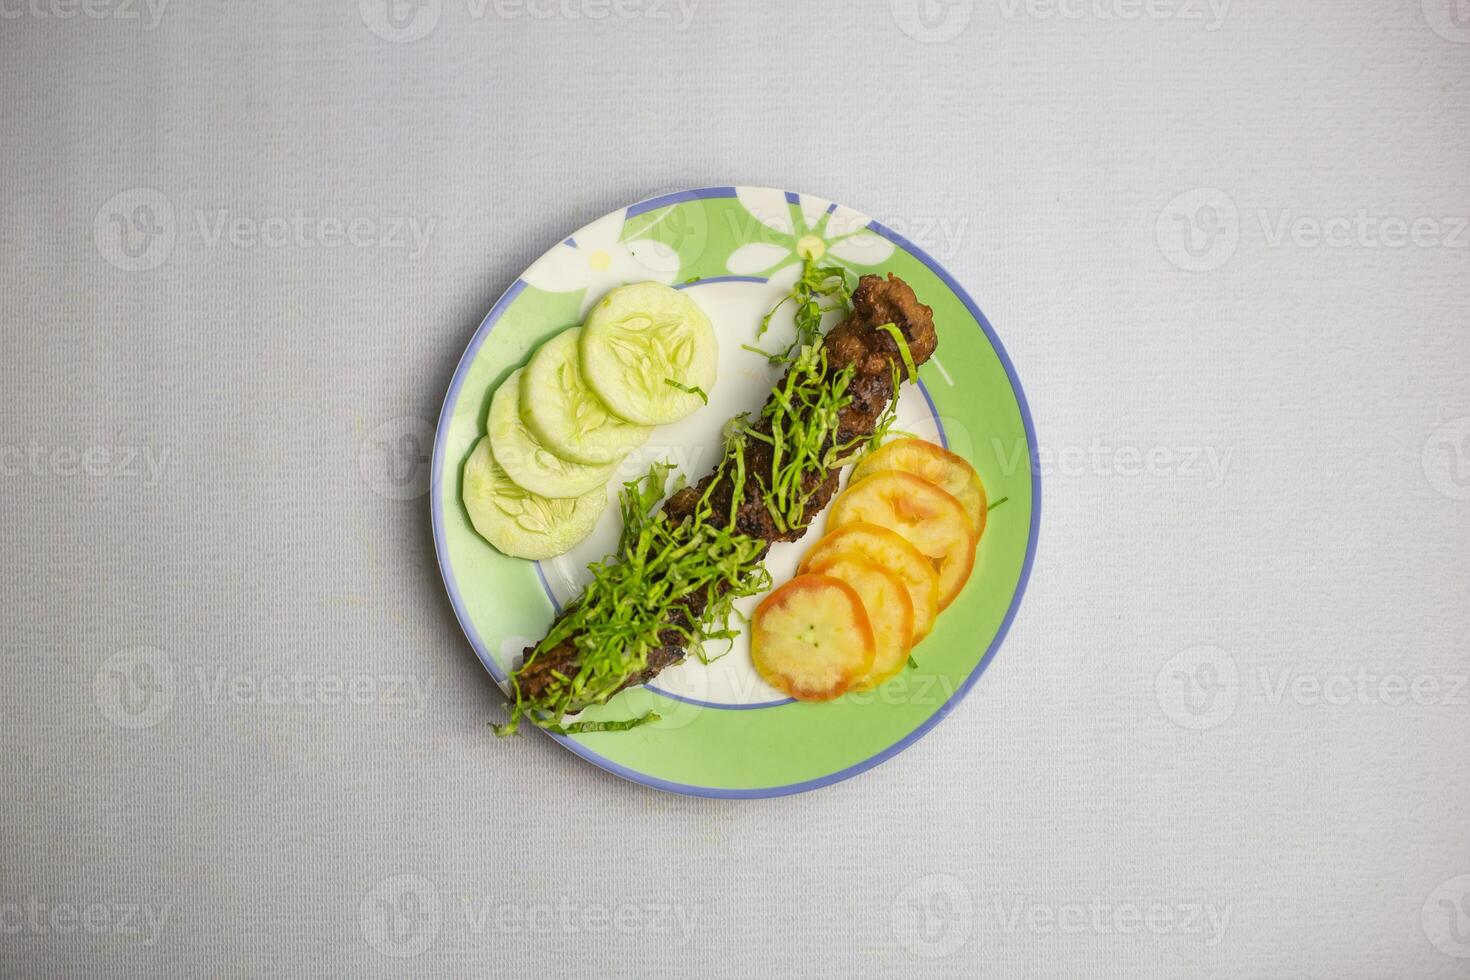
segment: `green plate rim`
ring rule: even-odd
[[[572,737],[546,733],[570,751],[605,770],[636,783],[680,795],[728,799],[770,798],[810,791],[848,779],[874,767],[906,749],[946,717],[978,681],[1003,643],[1019,610],[1033,569],[1039,536],[1042,490],[1034,424],[1029,405],[1012,361],[990,323],[971,296],[938,261],[908,239],[874,219],[866,227],[911,255],[934,273],[974,317],[1001,364],[1015,396],[1026,438],[1031,476],[1031,510],[1026,550],[1012,599],[990,645],[970,673],[949,698],[913,730],[873,756],[832,773],[799,782],[767,787],[731,788],[682,783],[652,776],[608,759]],[[430,506],[437,562],[459,625],[483,666],[495,679],[494,658],[472,624],[448,557],[442,498],[443,457],[446,438],[466,373],[502,314],[528,285],[519,276],[488,310],[457,365],[440,411],[431,466]],[[625,208],[628,219],[658,208],[690,201],[738,196],[736,185],[681,190],[645,200]],[[796,201],[798,194],[782,190],[788,201]]]

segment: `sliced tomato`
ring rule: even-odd
[[[804,557],[798,572],[818,572],[825,565],[844,558],[857,558],[870,561],[892,571],[904,582],[913,610],[913,623],[911,629],[911,643],[918,643],[932,628],[939,609],[939,578],[933,562],[895,531],[875,524],[855,522],[829,533],[817,541]]]
[[[917,438],[905,438],[886,443],[859,463],[852,472],[849,482],[854,483],[880,471],[895,470],[910,473],[935,485],[957,499],[974,525],[977,536],[982,535],[985,527],[987,502],[985,490],[978,474],[972,465],[962,457],[933,443]]]
[[[958,500],[933,484],[909,473],[884,469],[851,484],[832,505],[828,526],[834,528],[857,522],[877,524],[897,532],[934,562],[939,578],[939,609],[943,609],[959,594],[973,566],[977,539],[974,527]]]
[[[848,691],[871,670],[876,650],[873,631],[861,598],[851,586],[834,577],[819,573],[797,576],[769,594],[758,607],[752,619],[752,660],[759,675],[774,687],[801,701],[829,701]]]
[[[853,690],[864,691],[876,687],[904,667],[912,642],[914,616],[912,603],[903,580],[896,574],[867,559],[859,557],[837,557],[821,566],[818,572],[838,579],[851,586],[861,599],[873,631],[875,651],[872,667],[854,686]]]

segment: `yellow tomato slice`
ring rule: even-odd
[[[844,558],[858,558],[870,561],[892,571],[903,581],[912,606],[913,616],[911,643],[916,644],[932,629],[939,607],[939,581],[937,572],[932,562],[899,534],[887,528],[857,521],[825,535],[804,556],[798,572],[818,572],[822,565]]]
[[[972,522],[977,536],[982,535],[985,527],[987,502],[985,490],[977,472],[967,460],[933,443],[915,438],[905,438],[886,443],[859,463],[854,469],[849,482],[855,483],[875,473],[886,470],[907,472],[931,483],[953,496],[961,503]]]
[[[856,522],[877,524],[897,532],[935,563],[939,578],[939,609],[943,609],[956,597],[968,578],[973,565],[977,539],[973,525],[958,500],[933,484],[909,473],[885,469],[849,485],[833,504],[827,526],[836,528]]]
[[[871,690],[904,668],[913,636],[913,605],[903,581],[898,575],[867,559],[858,557],[836,557],[814,571],[840,580],[851,586],[861,599],[873,631],[875,652],[873,664],[867,674],[856,682],[853,689],[860,691]]]
[[[829,701],[846,692],[872,669],[875,653],[874,635],[860,596],[852,587],[837,578],[821,574],[799,575],[767,595],[753,615],[751,639],[753,663],[759,675],[778,690],[802,701]]]

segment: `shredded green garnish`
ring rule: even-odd
[[[624,525],[616,556],[591,565],[592,580],[580,600],[568,610],[527,658],[528,662],[570,639],[579,653],[576,676],[556,676],[536,700],[526,698],[514,674],[515,700],[510,721],[496,730],[503,735],[514,733],[523,718],[546,729],[560,727],[563,716],[606,701],[632,677],[647,668],[651,651],[673,643],[698,650],[705,639],[734,637],[728,623],[735,600],[770,589],[772,579],[761,562],[767,543],[739,533],[713,519],[709,505],[702,502],[688,518],[676,521],[659,507],[672,465],[657,462],[644,477],[626,483],[619,499]],[[703,595],[702,610],[691,618],[688,598]],[[633,724],[655,720],[648,715]]]
[[[907,658],[907,666],[912,669],[916,669],[918,667],[918,663],[910,653]]]
[[[698,386],[687,385],[683,384],[672,378],[665,378],[664,383],[669,386],[686,393],[696,395],[700,398],[703,403],[707,405],[709,401],[708,396],[704,390]]]
[[[913,360],[908,343],[901,332],[894,323],[890,322],[878,326],[877,328],[885,331],[893,337],[899,349],[903,363],[907,372],[906,377],[911,381],[917,380],[917,369]]]
[[[784,351],[772,353],[755,346],[742,345],[742,348],[765,357],[772,363],[792,363],[802,348],[818,344],[822,336],[821,325],[823,316],[828,312],[845,311],[849,308],[853,287],[849,279],[849,271],[838,265],[819,265],[813,258],[805,257],[802,277],[793,285],[791,293],[775,305],[763,318],[757,333],[757,340],[766,333],[775,314],[788,303],[795,303],[796,336]]]
[[[1008,495],[990,503],[987,508],[987,513],[991,511],[1005,503],[1009,500]]]
[[[824,345],[808,344],[797,354],[785,378],[774,390],[761,414],[760,427],[743,424],[738,429],[745,437],[758,439],[771,445],[771,474],[754,474],[769,516],[782,533],[805,527],[810,518],[806,506],[821,487],[823,476],[855,458],[864,448],[878,445],[891,427],[896,409],[896,398],[889,401],[872,434],[839,441],[840,414],[853,400],[848,390],[856,370],[851,364],[831,374]]]
[[[742,412],[727,422],[722,462],[717,469],[715,478],[711,480],[699,502],[700,507],[710,506],[711,497],[728,475],[732,482],[732,491],[726,523],[727,528],[735,528],[739,505],[743,497],[745,478],[744,451],[747,437],[749,412]]]

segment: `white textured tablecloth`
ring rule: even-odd
[[[1470,8],[1458,0],[963,0],[947,3],[485,0],[291,2],[0,0],[0,535],[5,664],[0,693],[0,971],[7,975],[190,975],[1470,977],[1470,303]],[[420,443],[466,341],[491,302],[537,254],[582,222],[658,191],[730,182],[804,189],[860,208],[926,246],[971,290],[1011,352],[1036,417],[1044,494],[1040,549],[1028,596],[996,663],[952,717],[898,758],[841,785],[778,801],[724,802],[671,797],[608,776],[540,737],[499,744],[486,729],[500,698],[457,629],[433,560]]]

